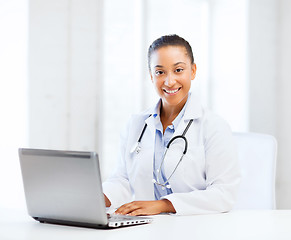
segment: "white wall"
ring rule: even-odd
[[[18,157],[18,148],[27,144],[27,63],[27,49],[28,9],[26,0],[0,0],[0,87],[0,164],[0,207],[18,207],[24,205],[24,196],[22,188],[22,182]]]
[[[277,71],[278,26],[278,0],[249,0],[249,37],[248,56],[249,78],[249,106],[250,116],[249,120],[250,124],[250,130],[275,135],[276,133],[276,99],[277,93],[276,89]]]
[[[110,79],[110,66],[106,68],[106,75],[103,71],[102,60],[102,50],[111,51],[108,41],[105,45],[102,41],[102,34],[107,32],[103,29],[102,16],[102,0],[88,0],[84,1],[70,0],[57,1],[30,0],[29,82],[30,106],[29,110],[30,128],[30,147],[38,147],[89,150],[101,151],[102,147],[99,137],[104,130],[102,124],[98,121],[104,112],[100,105],[104,87],[101,80],[104,76]],[[291,100],[290,93],[291,88],[290,83],[289,70],[291,51],[290,47],[291,37],[289,28],[291,5],[289,0],[249,0],[247,5],[236,5],[237,14],[241,13],[240,8],[245,8],[247,13],[248,25],[243,22],[237,23],[233,26],[228,20],[235,12],[224,12],[223,6],[227,6],[232,1],[220,0],[221,5],[217,6],[214,14],[225,14],[225,19],[221,19],[221,24],[214,21],[212,26],[217,28],[217,32],[212,37],[218,41],[213,41],[212,47],[216,57],[210,67],[212,71],[216,71],[215,78],[212,87],[217,92],[209,102],[233,121],[237,121],[238,130],[241,125],[243,130],[273,134],[278,140],[279,145],[277,175],[277,207],[282,208],[291,208],[291,178],[289,172],[291,168],[290,156],[291,129],[289,125],[291,114],[288,104]],[[214,65],[224,59],[226,68],[233,62],[227,62],[231,57],[223,56],[223,48],[219,49],[220,46],[232,48],[234,54],[248,61],[244,62],[237,60],[234,66],[245,65],[241,68],[235,68],[229,73],[234,80],[249,79],[246,85],[239,85],[234,82],[225,81],[222,69]],[[241,40],[242,45],[236,46],[238,40],[244,36],[237,34],[233,39],[223,42],[223,37],[237,27],[242,33],[246,31],[248,36],[245,52],[244,39]],[[231,102],[232,97],[236,98],[241,94],[240,101],[249,103],[246,108],[239,108]],[[219,107],[223,105],[223,101],[228,102],[231,110],[227,112]],[[228,87],[224,100],[220,101],[223,90],[223,85]],[[139,12],[143,5],[139,2],[135,7]],[[228,23],[227,31],[223,33],[223,28],[218,28]],[[107,93],[111,98],[110,87],[107,87]],[[105,3],[116,7],[114,3],[110,2]],[[110,19],[110,10],[105,16]],[[210,1],[214,5],[218,1]],[[133,14],[132,20],[137,19]],[[222,45],[217,45],[220,40]],[[136,50],[141,46],[135,46]],[[234,8],[237,3],[233,2]],[[137,40],[141,37],[135,36]],[[126,99],[121,100],[126,103]]]
[[[210,11],[211,27],[209,39],[210,44],[209,55],[209,63],[210,65],[208,69],[209,79],[208,89],[209,107],[228,121],[233,131],[237,131],[244,132],[249,130],[249,110],[248,106],[249,82],[247,68],[248,61],[247,56],[248,16],[247,1],[217,0],[212,0],[210,6]]]
[[[176,33],[186,38],[193,47],[198,69],[197,77],[194,83],[201,83],[205,95],[207,94],[208,70],[208,45],[222,43],[232,35],[232,31],[225,31],[224,35],[215,34],[215,40],[208,41],[208,28],[209,4],[203,0],[188,1],[188,0],[179,1],[181,11],[175,15],[181,21],[187,23],[182,26],[179,21],[175,21],[169,12],[175,12],[176,6],[176,0],[166,1],[126,0],[88,1],[84,2],[75,0],[51,1],[40,1],[30,0],[29,78],[30,98],[30,126],[29,131],[30,147],[82,150],[97,150],[100,155],[101,163],[105,178],[111,170],[118,153],[119,134],[130,114],[143,110],[153,104],[157,100],[157,96],[152,86],[147,69],[147,48],[152,41],[163,34]],[[228,87],[234,91],[232,86],[236,87],[236,98],[231,102],[237,102],[239,106],[246,106],[244,101],[246,91],[237,87],[238,82],[243,83],[245,77],[243,73],[244,64],[235,56],[239,52],[244,52],[245,39],[241,38],[238,30],[235,38],[236,46],[242,46],[239,51],[228,51],[228,55],[221,57],[217,51],[210,56],[215,59],[221,64],[216,64],[215,81],[220,79],[218,72],[222,74],[227,71],[229,80],[230,75],[235,76],[236,72],[227,70],[227,65],[238,66],[241,71],[240,78],[228,83]],[[240,29],[244,29],[245,23],[240,23],[241,16],[236,17],[237,13],[245,15],[245,8],[241,9],[243,0],[228,7],[227,16],[233,20],[230,24],[226,16],[223,22],[215,23],[225,15],[224,8],[232,0],[219,0],[223,7],[216,2],[216,16],[210,24],[234,30],[234,26],[238,23]],[[230,119],[235,126],[240,126],[238,119],[246,113],[240,110],[237,114],[229,114],[234,119]],[[220,101],[217,97],[215,107],[223,106],[228,110],[228,104],[232,101]],[[161,18],[160,8],[167,8]],[[227,98],[231,98],[231,91],[228,91]],[[226,62],[221,69],[217,66],[222,66],[221,62]],[[189,25],[196,31],[189,31]],[[99,6],[99,10],[94,7],[94,3]],[[231,9],[235,10],[234,14]]]
[[[291,167],[291,130],[290,126],[291,120],[291,110],[290,106],[291,98],[291,79],[290,75],[291,53],[291,30],[290,26],[291,18],[291,1],[287,0],[257,0],[253,1],[249,1],[249,65],[250,91],[249,107],[250,111],[250,131],[266,133],[273,135],[277,138],[278,144],[277,172],[276,185],[277,207],[281,209],[287,208],[291,209],[291,177],[290,173]]]
[[[277,183],[277,194],[278,198],[277,200],[279,208],[291,208],[291,131],[291,109],[290,105],[291,101],[291,74],[290,70],[291,62],[291,29],[290,25],[291,21],[291,1],[287,0],[280,0],[278,6],[278,50],[276,66],[278,71],[276,77],[276,91],[277,95],[276,110],[274,113],[277,117],[276,128],[277,126],[277,131],[276,135],[278,140],[278,160]]]
[[[100,130],[99,117],[99,103],[102,96],[102,63],[101,59],[102,45],[102,14],[101,1],[91,0],[80,1],[70,0],[53,0],[49,1],[43,0],[30,0],[29,44],[29,147],[76,150],[99,150],[100,146],[98,130]]]

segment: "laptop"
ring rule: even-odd
[[[120,215],[110,215],[106,213],[105,201],[102,189],[98,156],[96,152],[84,152],[19,148],[19,156],[25,195],[28,213],[34,219],[42,223],[48,223],[95,228],[113,228],[139,224],[150,223],[153,219],[149,217],[139,217]]]

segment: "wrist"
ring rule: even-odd
[[[167,199],[162,199],[158,201],[162,202],[161,203],[162,205],[162,209],[161,207],[162,210],[161,213],[176,213],[176,211],[172,203]]]

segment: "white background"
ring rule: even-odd
[[[8,1],[0,0],[0,76],[1,86],[0,93],[1,120],[0,129],[0,187],[1,191],[0,206],[24,206],[22,186],[16,149],[21,146],[78,150],[94,150],[100,153],[103,177],[108,176],[117,156],[119,132],[131,114],[151,106],[156,99],[147,71],[146,53],[150,43],[163,34],[176,33],[188,40],[192,46],[198,70],[196,79],[192,89],[196,94],[200,94],[204,104],[225,118],[230,124],[234,131],[251,131],[272,134],[277,138],[279,145],[277,175],[277,204],[279,208],[291,208],[290,146],[291,134],[289,124],[291,120],[291,112],[289,107],[291,86],[289,74],[291,33],[289,29],[291,3],[287,0],[214,0],[153,1],[137,0],[60,0],[14,0]]]

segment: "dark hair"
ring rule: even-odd
[[[192,64],[194,63],[194,59],[192,49],[189,43],[183,38],[175,34],[171,34],[173,35],[166,35],[159,38],[154,41],[150,46],[148,50],[148,66],[150,70],[150,66],[151,56],[154,51],[159,49],[163,47],[170,46],[180,46],[185,47],[187,54],[189,57],[191,61],[191,65]]]

